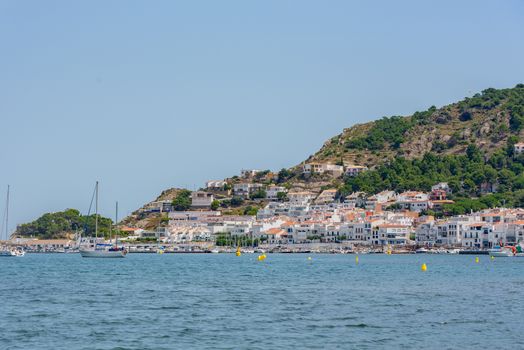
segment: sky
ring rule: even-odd
[[[276,170],[300,163],[345,127],[391,115],[408,115],[433,105],[442,106],[490,87],[505,88],[524,82],[524,1],[309,1],[303,0],[225,1],[58,1],[0,0],[0,199],[11,184],[10,230],[47,212],[76,208],[86,213],[95,181],[100,181],[100,208],[103,215],[113,216],[114,202],[119,201],[122,217],[154,198],[164,189],[174,187],[198,188],[208,179],[220,179],[238,174],[243,167]]]

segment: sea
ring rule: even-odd
[[[355,255],[303,254],[268,254],[266,260],[259,261],[256,254],[245,254],[239,257],[232,254],[130,254],[124,259],[86,259],[77,254],[28,254],[21,258],[0,258],[0,349],[351,349],[524,349],[524,258],[490,258],[484,255],[475,263],[475,256],[453,255],[394,255],[372,254],[360,255],[357,264]],[[423,263],[427,265],[427,271],[420,270]]]

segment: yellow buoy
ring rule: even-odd
[[[427,266],[424,262],[421,266],[421,270],[423,271],[427,271]]]
[[[236,251],[235,255],[236,253],[236,256],[241,256],[241,252],[240,251]]]
[[[476,257],[475,259],[475,263],[479,263],[479,257]]]
[[[258,257],[259,262],[260,261],[262,261],[266,259],[266,255],[264,254],[260,255]]]
[[[312,258],[310,257],[306,258],[309,260],[312,260]]]
[[[357,265],[359,262],[359,256],[357,256],[359,255],[355,256],[355,261]]]
[[[494,260],[494,256],[492,256],[490,257],[492,261]]]

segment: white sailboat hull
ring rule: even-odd
[[[0,257],[23,257],[25,254],[25,252],[20,250],[0,250]]]
[[[80,253],[82,257],[87,258],[124,258],[126,254],[126,252],[122,250],[117,250],[113,251],[107,250],[86,250],[80,249]]]
[[[493,257],[513,257],[514,255],[512,251],[508,250],[491,250],[490,252],[489,250],[489,255]]]

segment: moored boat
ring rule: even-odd
[[[110,244],[95,244],[95,247],[90,249],[87,247],[83,247],[79,249],[81,256],[85,258],[121,258],[125,257],[126,253],[127,253],[125,249],[113,249],[113,246]]]
[[[115,244],[102,243],[98,238],[98,180],[95,186],[95,233],[95,237],[80,241],[79,251],[82,257],[87,258],[123,258],[127,255],[127,250],[122,246],[118,247],[118,242],[117,235],[115,235]],[[118,203],[116,203],[116,222],[118,222]]]
[[[12,248],[4,247],[0,249],[0,257],[22,257],[25,255],[25,251],[23,249],[19,248]]]
[[[0,257],[22,257],[25,255],[25,251],[22,248],[5,245],[6,246],[0,247]],[[5,230],[5,238],[7,242],[9,235],[9,209],[10,191],[10,187],[8,184],[7,190],[6,205],[5,207],[4,220],[2,223],[2,230],[6,229]],[[1,234],[0,237],[1,239]]]
[[[496,246],[489,250],[489,255],[493,257],[513,257],[515,254],[515,248],[513,247],[506,247]]]

